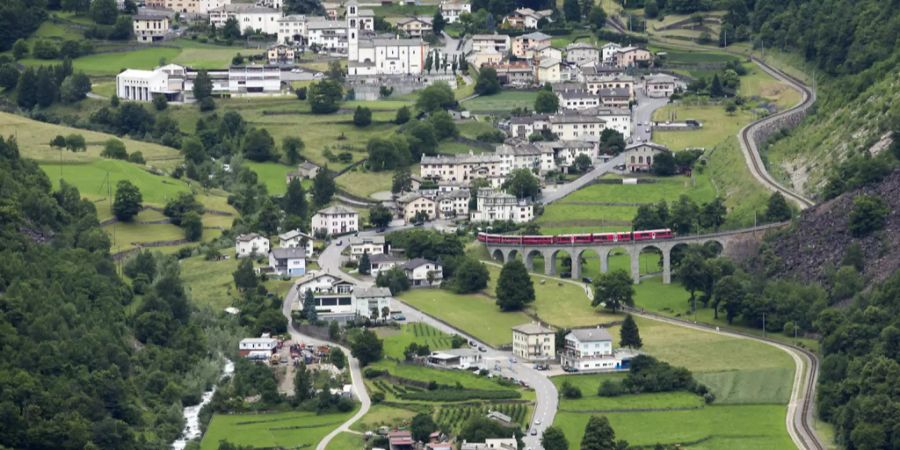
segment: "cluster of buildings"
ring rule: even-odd
[[[152,70],[127,69],[116,75],[116,95],[123,100],[150,102],[156,96],[163,96],[170,102],[186,102],[194,100],[192,90],[199,71],[175,64],[168,64]],[[262,65],[232,65],[226,70],[216,70],[206,71],[212,83],[212,91],[214,95],[257,95],[278,94],[282,93],[281,70],[278,66]]]
[[[235,254],[236,258],[268,256],[268,266],[259,270],[263,272],[273,275],[293,277],[306,275],[307,269],[307,260],[312,258],[314,250],[314,238],[298,230],[292,230],[279,235],[279,248],[270,248],[270,239],[255,233],[243,234],[235,237]]]
[[[636,355],[634,351],[622,348],[614,350],[611,336],[607,330],[602,327],[573,329],[565,335],[563,349],[558,355],[556,351],[556,330],[537,323],[527,323],[512,328],[512,351],[515,356],[524,360],[542,363],[554,360],[558,357],[564,370],[573,371],[606,371],[628,369],[630,360]]]

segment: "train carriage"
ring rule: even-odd
[[[484,233],[478,233],[477,238],[479,242],[490,244],[523,245],[565,245],[588,244],[609,244],[621,242],[669,239],[674,238],[674,233],[669,229],[657,229],[655,230],[643,230],[631,232],[617,232],[586,234],[571,234],[547,236],[537,235],[518,236],[514,235],[499,235]]]

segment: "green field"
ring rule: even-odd
[[[364,417],[350,426],[354,431],[363,432],[373,430],[381,426],[397,426],[407,424],[417,412],[411,409],[402,408],[395,404],[393,405],[378,404],[372,406]]]
[[[354,412],[317,415],[312,412],[286,412],[282,413],[254,414],[214,415],[203,437],[201,444],[201,450],[216,450],[220,441],[225,440],[233,444],[248,445],[259,447],[313,447],[328,433],[352,416]]]
[[[399,359],[404,359],[404,351],[413,341],[419,345],[427,345],[432,350],[447,349],[451,348],[451,336],[440,331],[426,324],[418,322],[413,322],[401,325],[400,330],[396,330],[388,328],[383,328],[377,330],[380,337],[384,338],[384,355]]]
[[[364,448],[365,441],[362,435],[348,432],[341,432],[331,440],[326,448],[328,450],[352,450]]]
[[[497,94],[489,96],[480,96],[462,103],[462,106],[474,113],[508,113],[511,109],[525,107],[523,108],[533,109],[535,100],[537,96],[537,91],[523,91],[505,90]]]
[[[601,397],[597,395],[598,388],[604,380],[619,380],[624,378],[624,374],[600,374],[596,375],[574,375],[553,377],[552,380],[558,389],[566,381],[582,390],[583,397],[579,399],[563,399],[560,410],[566,412],[578,412],[661,409],[696,409],[704,406],[703,398],[693,393],[683,392],[671,392],[647,394],[627,395],[616,397]]]
[[[536,221],[542,228],[543,234],[615,231],[628,230],[637,210],[637,204],[652,204],[662,200],[669,202],[675,201],[682,195],[686,195],[699,204],[712,200],[716,195],[715,187],[705,172],[695,171],[692,177],[675,176],[671,177],[642,177],[651,182],[632,185],[599,183],[585,187],[546,207],[543,213]],[[606,176],[605,179],[614,180],[618,177]]]
[[[21,155],[34,159],[40,163],[77,163],[90,162],[99,158],[106,141],[114,138],[123,142],[128,152],[140,151],[149,166],[167,170],[172,169],[183,161],[178,150],[160,145],[96,132],[41,122],[10,113],[0,112],[0,135],[5,137],[12,136],[16,137]],[[54,148],[49,145],[50,140],[59,135],[66,136],[70,134],[80,134],[85,138],[87,149],[83,152],[73,152]]]

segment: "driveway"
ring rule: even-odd
[[[575,180],[566,184],[558,185],[553,189],[545,189],[540,200],[545,205],[556,201],[587,185],[597,178],[608,172],[612,171],[614,166],[625,163],[624,157],[617,156],[604,163],[596,164],[593,169]]]
[[[637,104],[633,109],[632,114],[633,129],[632,132],[631,142],[638,142],[638,138],[642,142],[646,142],[651,140],[652,134],[647,124],[652,120],[652,116],[655,111],[668,103],[668,98],[651,98],[644,95],[643,89],[637,88],[635,89]]]

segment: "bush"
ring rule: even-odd
[[[371,368],[366,368],[363,372],[364,378],[371,379],[390,374],[387,370]]]
[[[383,392],[377,391],[378,392],[374,392],[371,396],[371,400],[373,404],[378,404],[385,400],[385,395]]]
[[[484,400],[516,399],[522,397],[518,391],[508,390],[486,390],[464,389],[445,389],[411,392],[402,393],[398,395],[401,399],[408,400],[416,400],[438,402],[447,402],[473,400],[479,399]]]
[[[623,395],[627,393],[627,391],[622,384],[622,383],[610,380],[605,380],[600,386],[598,390],[598,396],[605,397],[615,397]]]
[[[307,98],[307,88],[305,87],[300,87],[295,90],[295,93],[299,101],[300,100],[306,100]]]
[[[198,102],[200,110],[204,112],[214,110],[216,106],[214,100],[210,97],[205,97]]]
[[[564,381],[561,387],[562,394],[564,398],[569,399],[577,399],[582,397],[582,393],[580,389],[569,382],[568,381]]]

